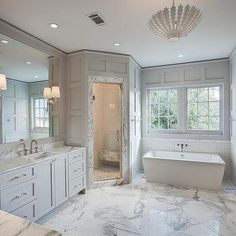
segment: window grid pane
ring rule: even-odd
[[[220,131],[220,87],[205,87],[203,88],[191,88],[187,89],[187,126],[188,130],[192,130],[215,131]]]
[[[148,114],[149,126],[151,130],[166,129],[177,129],[177,90],[175,89],[158,89],[156,90],[151,90],[149,94],[148,102],[149,102],[148,110]]]
[[[41,98],[34,98],[33,100],[34,118],[33,117],[34,123],[34,128],[47,128],[49,127],[48,116],[48,106],[46,100],[47,99]]]

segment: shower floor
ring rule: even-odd
[[[119,167],[107,166],[102,166],[94,170],[94,173],[96,181],[99,181],[112,179],[116,179],[121,177],[120,173],[120,169]]]

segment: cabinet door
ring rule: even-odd
[[[68,178],[67,163],[67,157],[66,155],[64,156],[59,158],[54,162],[55,168],[55,196],[56,206],[60,205],[62,203],[67,199],[68,199],[68,186],[67,182]]]
[[[39,217],[43,216],[54,208],[55,208],[54,191],[54,186],[55,188],[54,181],[54,161],[45,161],[47,162],[41,162],[39,165],[38,172],[38,176],[39,196]]]

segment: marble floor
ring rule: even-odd
[[[236,192],[227,185],[227,191],[212,192],[199,190],[200,200],[198,201],[193,199],[194,189],[186,189],[156,184],[146,183],[144,179],[140,177],[134,183],[127,185],[112,187],[107,187],[100,189],[90,190],[85,194],[74,197],[37,222],[59,231],[66,236],[130,236],[134,235],[141,236],[232,236],[236,235]]]
[[[96,181],[98,181],[114,179],[120,178],[121,174],[120,176],[120,170],[118,166],[116,166],[118,167],[105,165],[100,167],[99,168],[94,170],[94,174],[96,178]]]

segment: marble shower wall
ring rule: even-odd
[[[152,150],[176,151],[180,151],[180,147],[177,146],[178,143],[188,144],[188,146],[183,149],[188,152],[207,153],[212,153],[219,154],[226,164],[225,169],[225,173],[224,178],[227,179],[231,179],[232,174],[231,167],[231,145],[230,141],[208,140],[202,140],[180,139],[169,139],[151,138],[143,137],[142,140],[142,155],[144,155],[147,151]],[[142,168],[143,170],[143,165]]]
[[[128,183],[129,179],[129,166],[128,143],[128,105],[127,107],[128,101],[128,83],[127,78],[99,76],[93,76],[89,76],[88,81],[88,145],[87,150],[88,150],[87,154],[88,172],[87,174],[89,183],[89,187],[95,188],[104,184],[102,183],[101,184],[94,182],[95,177],[94,174],[94,165],[93,142],[93,121],[94,123],[93,116],[93,83],[114,83],[122,85],[122,174],[123,180],[117,180],[107,181],[106,185],[116,185],[123,181]]]
[[[117,139],[117,135],[120,135],[121,125],[121,94],[120,85],[112,84],[94,83],[93,87],[93,91],[94,101],[93,99],[94,134],[94,168],[98,168],[103,164],[99,158],[98,153],[103,150],[108,150],[113,151],[120,152],[121,142],[120,144],[120,139]]]

